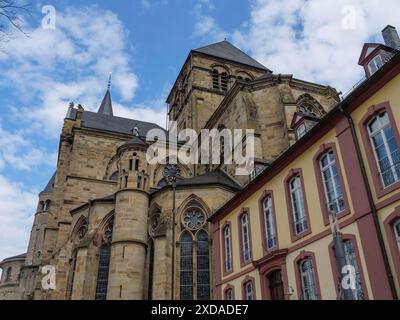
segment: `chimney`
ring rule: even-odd
[[[387,25],[382,31],[382,33],[386,46],[396,49],[400,49],[400,39],[398,34],[396,28],[390,25]]]

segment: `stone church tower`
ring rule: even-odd
[[[213,269],[213,239],[218,233],[210,230],[207,219],[274,159],[295,141],[297,134],[291,125],[294,115],[300,113],[313,116],[317,121],[337,103],[338,95],[332,88],[296,79],[291,75],[276,74],[228,42],[222,41],[190,52],[167,99],[170,120],[178,121],[178,128],[209,129],[254,129],[256,148],[255,170],[250,176],[235,176],[235,165],[178,165],[181,173],[176,185],[175,202],[173,189],[164,176],[165,164],[150,165],[146,159],[146,151],[154,141],[146,141],[146,134],[153,129],[164,130],[156,124],[118,117],[113,114],[110,85],[97,112],[86,111],[82,106],[69,106],[61,133],[56,172],[40,195],[26,255],[5,259],[0,265],[4,270],[0,285],[0,298],[41,299],[212,299],[214,276],[217,271]],[[52,290],[45,290],[42,285],[43,266],[54,266],[56,285]],[[10,276],[14,283],[10,287]]]

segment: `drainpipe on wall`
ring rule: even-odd
[[[368,200],[370,206],[375,228],[378,238],[380,248],[382,253],[387,277],[391,291],[392,296],[394,300],[398,300],[398,297],[394,280],[389,261],[388,255],[379,221],[378,212],[376,207],[374,201],[371,188],[368,179],[365,164],[362,157],[360,145],[355,128],[353,119],[349,114],[345,112],[342,105],[339,108],[341,113],[347,118],[351,131],[352,136],[355,146],[357,156],[360,166],[362,174],[364,184],[367,192]]]

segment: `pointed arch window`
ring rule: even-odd
[[[180,265],[180,296],[181,300],[193,300],[193,244],[192,237],[189,232],[185,232],[182,237],[181,240],[180,256],[181,260]]]
[[[110,222],[107,226],[104,233],[104,242],[100,248],[99,260],[96,291],[96,297],[95,295],[96,300],[106,300],[107,296],[107,291],[109,274],[109,270],[111,249],[111,244],[113,232],[113,222]]]
[[[210,273],[209,252],[209,244],[208,237],[207,233],[202,229],[197,236],[197,300],[210,300]]]
[[[73,286],[74,282],[75,274],[77,259],[77,250],[74,250],[74,251],[70,260],[70,275],[68,283],[68,288],[67,290],[68,294],[68,298],[71,299],[73,291]]]
[[[180,242],[180,296],[181,300],[209,300],[211,295],[210,280],[210,260],[209,251],[210,245],[207,230],[207,218],[205,213],[197,203],[192,202],[184,212],[181,217],[181,225],[184,230]]]

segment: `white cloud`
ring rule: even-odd
[[[24,121],[31,126],[42,129],[45,134],[54,137],[58,136],[68,105],[71,100],[82,104],[90,110],[97,109],[106,88],[108,73],[113,71],[113,92],[118,94],[124,104],[133,99],[138,86],[138,78],[132,70],[131,64],[133,60],[126,42],[127,33],[117,15],[109,11],[102,11],[94,6],[76,8],[72,6],[63,12],[57,11],[56,30],[44,29],[40,26],[36,28],[26,28],[29,38],[22,35],[7,44],[6,51],[0,53],[0,66],[2,67],[4,78],[0,81],[0,85],[9,86],[18,92],[24,105],[14,108],[20,115],[20,120]]]
[[[0,261],[7,257],[12,256],[26,252],[28,244],[30,231],[33,221],[33,216],[37,203],[37,193],[35,192],[26,190],[22,184],[12,182],[0,174],[0,201],[1,205],[0,214]]]
[[[211,15],[214,10],[214,7],[210,0],[199,0],[196,4],[194,8],[194,13],[196,22],[194,28],[192,36],[198,38],[207,39],[207,41],[221,41],[229,35],[223,30],[220,27],[215,20]]]
[[[388,24],[397,24],[400,4],[397,0],[380,1],[376,0],[365,1],[361,0],[285,0],[279,1],[255,0],[251,2],[251,17],[247,28],[237,30],[234,34],[234,43],[248,51],[251,55],[276,73],[293,73],[295,77],[302,78],[306,80],[320,82],[334,86],[339,90],[345,91],[362,77],[362,68],[357,65],[363,43],[373,40],[383,42],[378,33]],[[355,13],[353,21],[351,13]],[[351,29],[353,22],[355,27]]]
[[[0,170],[5,168],[7,166],[20,170],[29,171],[43,165],[53,165],[56,161],[56,153],[49,154],[46,150],[36,147],[33,141],[26,138],[26,134],[22,130],[13,132],[9,132],[2,127],[0,122]],[[1,207],[3,207],[0,200]]]

